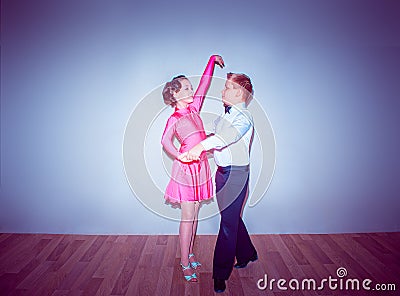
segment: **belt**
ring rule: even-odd
[[[218,171],[222,173],[226,173],[232,171],[245,171],[245,172],[249,171],[249,165],[244,165],[246,166],[218,166]]]

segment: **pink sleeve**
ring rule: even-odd
[[[173,140],[175,133],[176,122],[179,120],[173,116],[171,116],[168,120],[164,131],[162,136],[161,143],[164,148],[165,151],[176,159],[179,154],[178,149],[174,146]]]
[[[191,106],[195,108],[197,112],[199,112],[205,96],[208,90],[212,77],[215,65],[215,57],[214,55],[210,57],[210,58],[202,76],[198,87],[194,95],[193,103],[191,103]]]

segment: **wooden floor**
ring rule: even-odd
[[[199,273],[199,283],[185,283],[179,265],[179,256],[178,237],[170,235],[92,235],[7,234],[0,234],[0,295],[177,295],[214,295],[212,277],[212,258],[216,236],[198,235],[195,247],[197,256],[203,265]],[[400,295],[400,233],[371,233],[365,234],[285,235],[253,235],[252,238],[260,259],[242,270],[234,270],[227,284],[227,290],[223,295],[386,295]],[[288,286],[289,279],[296,279],[301,284],[302,279],[314,279],[318,286],[322,279],[334,278],[340,279],[336,273],[341,266],[348,270],[345,279],[373,280],[369,286],[373,288],[377,284],[395,284],[396,292],[370,291],[332,290],[326,282],[324,290],[308,290],[294,291]],[[278,289],[275,282],[273,289],[259,290],[256,282],[266,274],[268,279],[286,279],[286,291]]]

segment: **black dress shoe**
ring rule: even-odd
[[[225,291],[226,287],[225,280],[221,279],[214,279],[214,291],[217,293],[221,293]]]
[[[253,262],[257,260],[258,258],[258,257],[257,253],[254,253],[252,257],[246,262],[242,263],[237,263],[233,266],[236,268],[245,268],[251,260],[251,262]]]

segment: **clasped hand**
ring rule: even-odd
[[[179,161],[187,163],[189,162],[196,161],[200,160],[200,156],[204,149],[204,148],[200,143],[198,144],[188,151],[184,152],[177,157]]]

